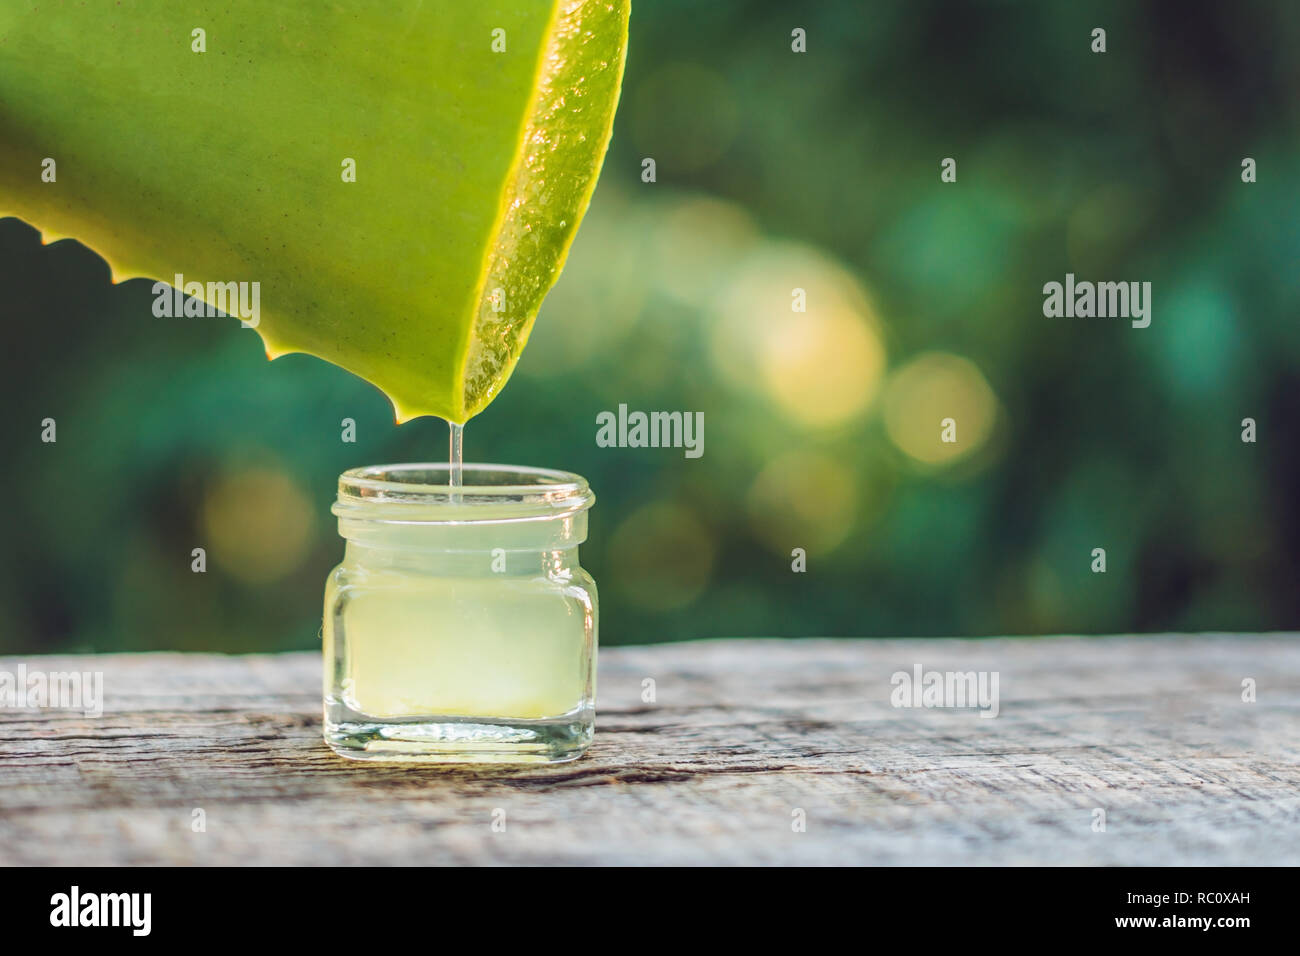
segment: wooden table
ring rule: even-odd
[[[470,863],[775,864],[1279,864],[1300,862],[1300,643],[1293,634],[1041,639],[833,641],[732,640],[602,650],[597,740],[586,759],[564,765],[481,769],[364,764],[335,757],[321,742],[319,657],[312,654],[245,656],[162,654],[28,658],[28,669],[103,671],[106,709],[98,719],[70,711],[0,711],[0,864],[465,864]],[[925,671],[997,672],[1001,713],[993,720],[970,709],[892,707],[893,673]],[[1246,678],[1256,681],[1257,702],[1242,701]],[[646,678],[655,682],[655,702],[641,700]]]

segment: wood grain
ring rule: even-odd
[[[0,864],[972,864],[1294,864],[1300,861],[1300,643],[1293,634],[979,640],[717,641],[602,650],[597,744],[580,762],[546,767],[466,769],[354,763],[335,756],[320,742],[320,666],[315,654],[243,656],[160,654],[28,658],[27,668],[104,672],[105,713],[0,710]],[[919,664],[928,670],[998,672],[1001,714],[988,720],[973,710],[895,708],[890,676]],[[1244,678],[1257,681],[1257,702],[1242,702]],[[643,679],[655,680],[656,701],[642,701]],[[1106,811],[1106,831],[1093,830],[1095,808]],[[195,808],[204,810],[206,830],[192,830]],[[806,832],[792,828],[796,809],[806,814]],[[504,832],[491,827],[498,810],[506,811]],[[0,660],[0,670],[15,671],[18,660]]]

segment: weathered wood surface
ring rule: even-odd
[[[719,641],[602,651],[597,742],[586,759],[566,765],[475,770],[357,763],[334,756],[320,741],[319,658],[311,654],[234,657],[168,654],[27,658],[28,669],[103,671],[106,704],[99,719],[64,711],[0,711],[0,864],[469,864],[473,863],[764,864],[1292,864],[1300,862],[1300,643],[1293,634],[952,641]],[[998,672],[1001,715],[990,720],[971,710],[894,708],[890,676],[920,663],[926,670]],[[657,702],[642,703],[642,680],[654,678]],[[1257,681],[1257,702],[1242,702],[1244,678]],[[204,809],[206,830],[192,831],[193,809]],[[1096,807],[1106,811],[1106,831],[1093,831]],[[806,833],[792,828],[797,808],[806,814]],[[492,829],[496,810],[505,810],[505,832]]]

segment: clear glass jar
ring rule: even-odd
[[[323,624],[325,740],[340,755],[365,759],[471,762],[549,762],[576,759],[589,747],[593,735],[597,605],[596,584],[577,561],[594,497],[585,480],[575,474],[514,466],[465,464],[462,487],[449,488],[447,464],[411,464],[357,468],[340,475],[337,503],[332,508],[347,543],[344,560],[327,579]]]

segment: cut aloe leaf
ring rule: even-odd
[[[390,396],[398,422],[428,413],[461,423],[488,405],[514,369],[542,299],[556,280],[595,186],[617,106],[627,39],[628,0],[387,0],[383,3],[243,0],[178,5],[168,0],[43,0],[0,6],[0,215],[17,215],[41,230],[46,241],[74,237],[107,259],[115,281],[136,277],[214,284],[259,282],[258,329],[270,357],[297,351],[322,357],[372,382]]]

